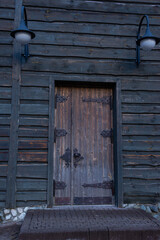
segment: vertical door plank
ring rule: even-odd
[[[6,207],[8,208],[12,208],[16,207],[16,199],[15,195],[16,189],[16,170],[17,162],[18,140],[18,132],[19,120],[18,122],[19,116],[19,103],[20,93],[21,71],[21,45],[15,41],[14,40],[13,47],[13,51],[12,72],[12,91],[11,108],[11,112],[10,133],[9,154],[8,168],[7,183],[6,203]],[[21,14],[22,0],[15,0],[15,15],[14,28],[18,28],[19,22],[20,22]]]
[[[54,178],[56,182],[62,182],[67,186],[63,189],[55,189],[55,203],[60,205],[63,204],[70,204],[71,202],[70,180],[71,171],[70,162],[68,166],[65,161],[65,157],[69,149],[71,152],[71,92],[70,88],[56,87],[56,93],[58,97],[66,98],[66,100],[62,102],[57,101],[57,106],[55,110],[55,126],[57,130],[61,129],[65,129],[67,132],[66,136],[56,137],[55,149],[54,164]]]

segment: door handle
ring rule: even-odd
[[[68,147],[65,151],[65,152],[61,157],[60,155],[60,159],[64,160],[65,162],[65,166],[68,168],[70,166],[71,162],[71,151]]]
[[[73,156],[74,160],[73,164],[74,162],[74,167],[76,168],[79,162],[85,158],[82,156],[81,155],[76,148],[73,150]]]

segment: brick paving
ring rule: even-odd
[[[23,222],[20,222],[18,223],[1,224],[0,227],[0,240],[18,240],[18,238],[20,230],[22,223]]]
[[[160,240],[160,222],[147,213],[142,210],[132,209],[126,209],[110,208],[103,206],[77,206],[73,207],[54,207],[53,209],[37,210],[32,210],[28,211],[22,226],[19,237],[19,240],[87,240],[154,240]]]

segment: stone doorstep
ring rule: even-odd
[[[0,212],[0,222],[16,222],[21,221],[23,220],[25,216],[27,211],[30,209],[47,209],[47,206],[45,205],[41,205],[43,206],[27,207],[19,207],[15,209],[4,209],[1,211]],[[136,204],[124,204],[123,207],[126,208],[134,208],[139,209],[139,208],[151,214],[157,219],[160,220],[160,203],[159,203],[155,205],[151,205],[147,204],[146,205]],[[56,207],[56,209],[60,208],[61,210],[62,208],[64,209],[72,206],[54,206],[54,210]],[[92,206],[85,206],[88,208],[92,208]],[[111,207],[110,205],[109,207]]]
[[[19,240],[32,240],[37,239],[41,240],[45,238],[45,239],[49,240],[56,239],[71,239],[74,235],[74,238],[79,239],[82,234],[85,240],[89,239],[87,234],[93,234],[94,238],[91,240],[98,239],[104,239],[108,240],[112,239],[105,236],[109,236],[113,239],[125,240],[123,239],[137,240],[142,239],[141,236],[143,236],[143,239],[150,239],[155,240],[160,234],[160,222],[144,211],[140,209],[130,209],[110,208],[103,206],[94,206],[90,207],[77,206],[73,207],[66,207],[50,209],[38,210],[29,210],[27,213],[20,232]]]

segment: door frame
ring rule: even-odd
[[[106,77],[94,76],[87,77],[83,76],[70,76],[52,75],[49,79],[49,113],[48,136],[48,173],[47,196],[47,205],[49,208],[54,206],[53,195],[54,190],[53,187],[53,167],[54,145],[54,122],[55,100],[55,85],[60,85],[62,86],[69,85],[73,87],[76,86],[80,86],[82,87],[87,85],[95,87],[97,86],[106,87],[112,87],[113,91],[113,146],[114,168],[115,194],[115,205],[118,207],[122,207],[123,201],[123,193],[122,163],[122,128],[121,105],[121,79],[114,77],[107,80]]]

